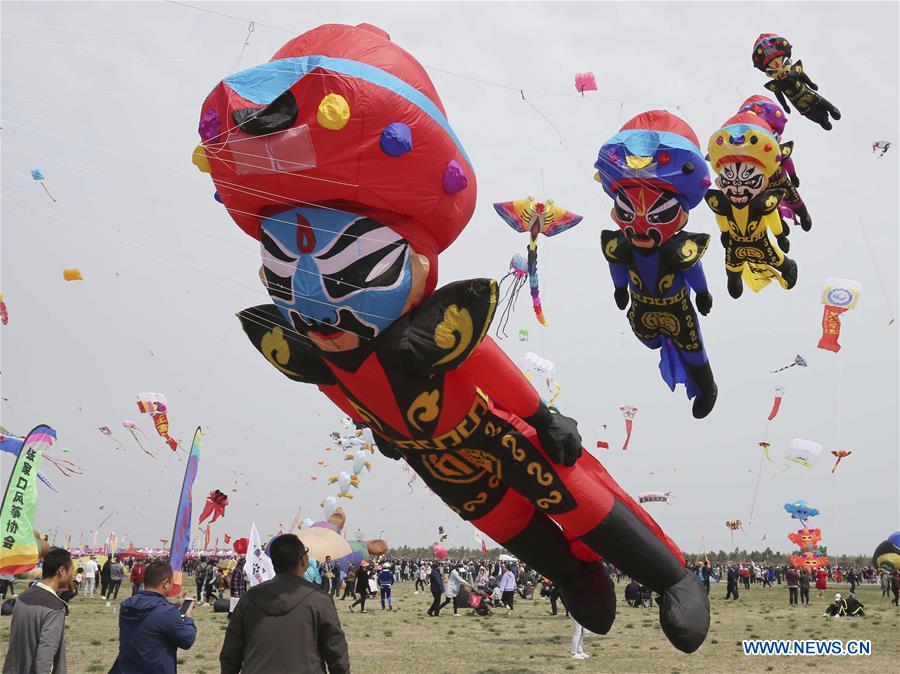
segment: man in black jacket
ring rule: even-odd
[[[737,570],[733,565],[729,565],[727,572],[727,591],[725,599],[734,598],[735,600],[739,599],[738,580],[739,575]]]
[[[441,569],[439,564],[434,564],[429,575],[430,587],[433,598],[433,602],[427,613],[432,617],[439,617],[442,596],[445,590]]]
[[[242,595],[229,622],[220,656],[221,674],[270,674],[276,672],[289,672],[349,674],[350,667],[347,643],[333,602],[330,597],[302,578],[309,564],[308,550],[295,534],[285,534],[274,538],[270,546],[270,555],[276,576],[252,588]]]

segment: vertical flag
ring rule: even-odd
[[[259,535],[254,522],[251,529],[250,542],[248,553],[248,560],[250,564],[249,573],[246,574],[251,587],[274,577],[275,573],[270,558],[265,552],[261,545]]]
[[[2,540],[0,547],[0,573],[11,574],[23,573],[32,569],[38,564],[39,550],[33,530],[33,524],[37,503],[37,470],[43,453],[52,445],[56,438],[56,432],[48,426],[41,425],[34,428],[26,437],[10,476],[0,510],[0,536]]]
[[[183,576],[182,571],[182,565],[190,544],[192,505],[191,490],[198,468],[202,431],[198,426],[194,436],[186,467],[173,530],[170,553],[170,563],[174,572],[172,589],[169,596],[176,596],[181,590]]]

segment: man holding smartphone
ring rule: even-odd
[[[144,590],[122,602],[119,620],[120,636],[119,654],[108,674],[177,674],[176,654],[179,648],[189,650],[195,641],[197,631],[192,615],[195,602],[191,599],[184,600],[180,607],[169,602],[167,598],[172,587],[173,571],[167,562],[153,561],[146,568],[144,575]]]

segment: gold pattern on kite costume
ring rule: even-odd
[[[680,323],[674,314],[667,312],[646,312],[641,317],[641,322],[643,326],[652,330],[659,330],[671,335],[677,334],[680,330]]]
[[[628,319],[634,333],[640,340],[651,340],[661,334],[670,338],[677,347],[685,351],[694,352],[702,349],[697,328],[696,315],[684,289],[674,296],[659,298],[643,296],[631,291],[631,306],[628,312]],[[673,307],[672,311],[659,311],[654,308],[664,306]],[[677,305],[678,311],[674,310]]]
[[[691,239],[687,239],[684,243],[680,250],[680,253],[684,262],[689,262],[694,260],[698,255],[699,249],[695,241]]]
[[[481,396],[477,396],[465,418],[458,423],[456,427],[444,434],[432,439],[388,439],[401,450],[445,450],[459,447],[482,425],[489,405]]]
[[[468,453],[455,451],[436,454],[430,454],[423,457],[423,462],[429,473],[437,480],[457,484],[468,484],[479,480],[492,472],[493,467],[481,457],[477,462],[470,460]]]
[[[463,504],[463,509],[468,512],[473,512],[477,505],[483,504],[487,501],[488,497],[487,492],[480,492],[476,498],[467,502]]]
[[[262,337],[260,348],[267,360],[280,371],[288,376],[295,377],[300,377],[300,374],[292,371],[284,366],[290,361],[290,348],[288,343],[284,336],[283,330],[280,326],[276,326]]]
[[[675,275],[671,273],[669,274],[665,274],[659,281],[657,285],[658,293],[663,294],[672,288],[675,281]]]
[[[643,291],[644,287],[641,279],[636,272],[629,268],[628,272],[630,281],[633,286]]]
[[[440,400],[440,392],[436,390],[420,393],[413,401],[406,412],[406,418],[413,427],[420,432],[423,430],[418,421],[429,423],[434,421],[438,416],[440,412],[439,402]]]
[[[435,328],[434,335],[434,342],[440,349],[451,351],[434,364],[439,365],[450,362],[466,351],[474,336],[474,327],[470,312],[465,308],[460,309],[456,304],[447,307],[443,319]]]

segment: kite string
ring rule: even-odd
[[[888,325],[895,323],[895,318],[887,288],[880,270],[877,259],[866,232],[861,215],[858,219],[863,236],[873,262],[874,267],[882,289],[891,319]]]

